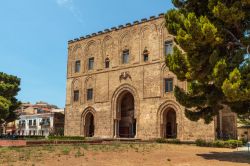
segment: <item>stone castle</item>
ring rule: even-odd
[[[166,56],[172,53],[172,48],[175,44],[173,40],[173,36],[169,34],[165,27],[164,14],[160,14],[159,16],[137,21],[102,31],[69,41],[68,46],[67,80],[65,122],[65,135],[107,138],[137,138],[141,139],[164,138],[176,138],[182,140],[195,140],[199,138],[212,140],[218,137],[218,133],[225,133],[232,137],[236,137],[236,120],[235,115],[226,110],[222,111],[219,116],[215,117],[213,122],[207,125],[201,119],[197,122],[193,122],[187,119],[184,114],[184,107],[179,104],[175,99],[173,92],[175,85],[187,90],[187,82],[179,81],[174,74],[170,71],[164,62]]]

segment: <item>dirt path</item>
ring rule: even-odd
[[[205,148],[188,145],[155,144],[138,145],[134,144],[125,145],[115,144],[113,145],[90,145],[68,146],[54,146],[38,147],[16,148],[0,148],[0,165],[11,165],[16,166],[20,165],[31,166],[239,166],[250,165],[250,153],[233,152],[236,150],[220,148]]]

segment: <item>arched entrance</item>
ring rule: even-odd
[[[117,101],[117,110],[116,114],[117,118],[115,125],[115,133],[116,137],[127,138],[134,138],[136,134],[136,127],[135,110],[134,97],[129,91],[125,91],[121,93]]]
[[[83,134],[87,137],[93,137],[94,135],[94,115],[90,112],[88,112],[85,117],[84,131],[85,133]]]
[[[162,133],[163,131],[162,136],[165,138],[177,138],[177,128],[176,117],[176,113],[174,109],[170,108],[166,110],[163,113],[163,126]]]

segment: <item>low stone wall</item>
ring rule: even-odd
[[[17,146],[26,146],[26,141],[24,140],[0,140],[0,147],[4,147]]]

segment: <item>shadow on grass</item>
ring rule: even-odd
[[[198,154],[196,155],[205,158],[203,159],[211,160],[215,160],[231,162],[240,163],[245,163],[250,164],[250,153],[246,152],[242,152],[238,151],[240,152],[212,152],[205,154]]]

